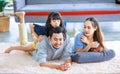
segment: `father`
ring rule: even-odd
[[[49,33],[49,37],[44,36],[43,40],[37,43],[37,45],[36,45],[38,50],[35,50],[33,53],[33,59],[37,61],[40,65],[41,66],[43,66],[56,69],[64,71],[69,69],[71,66],[71,54],[72,48],[69,40],[70,40],[68,36],[64,34],[64,30],[65,32],[64,28],[60,27],[56,27],[56,28],[51,29]],[[56,59],[64,59],[64,63],[59,65],[57,64],[52,64],[47,61],[51,60],[55,60]]]

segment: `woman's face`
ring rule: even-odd
[[[97,29],[92,26],[92,22],[90,21],[85,21],[84,26],[84,30],[85,36],[90,37],[88,36],[93,36],[93,35],[95,31]]]
[[[51,26],[55,28],[60,26],[60,22],[62,21],[59,20],[51,20],[51,23],[50,21]]]

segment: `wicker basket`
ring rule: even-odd
[[[10,23],[9,17],[5,16],[0,16],[0,32],[4,32],[9,31],[9,21]]]

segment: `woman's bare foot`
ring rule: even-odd
[[[73,32],[75,36],[79,31],[77,30],[79,29],[74,28],[73,27]]]
[[[4,53],[10,53],[11,52],[13,48],[11,47],[10,47],[4,51],[6,52]]]

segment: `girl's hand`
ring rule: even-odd
[[[41,35],[38,36],[38,41],[39,41],[43,40],[43,36]]]
[[[89,44],[89,42],[86,36],[82,36],[81,39],[82,42],[88,44]]]

